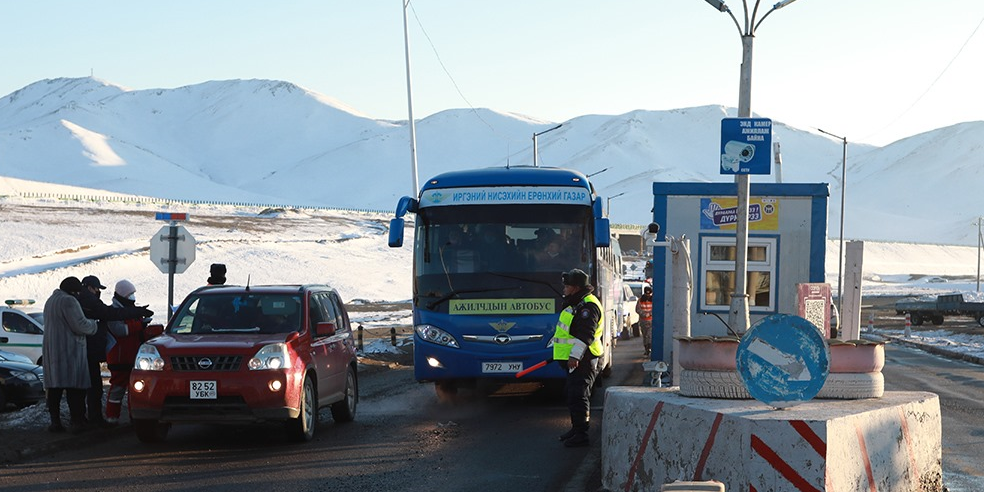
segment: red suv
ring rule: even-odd
[[[336,291],[324,285],[284,285],[280,286],[210,286],[197,289],[184,300],[162,334],[146,342],[140,347],[130,381],[129,402],[130,416],[139,440],[146,442],[163,441],[172,423],[188,422],[223,423],[245,423],[267,421],[285,421],[290,439],[298,441],[309,441],[315,433],[319,409],[329,406],[335,422],[353,421],[358,400],[357,358],[348,315]]]

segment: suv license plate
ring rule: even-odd
[[[523,370],[523,362],[482,362],[482,373],[517,373]]]
[[[216,381],[190,381],[190,399],[217,399],[217,385]]]

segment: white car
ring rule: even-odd
[[[25,301],[16,301],[8,300],[4,305],[0,306],[0,322],[3,326],[0,330],[0,349],[25,356],[35,363],[41,366],[42,352],[43,326],[28,314],[9,306],[31,304]]]
[[[639,316],[635,309],[637,301],[642,292],[642,282],[627,281],[622,284],[623,293],[622,298],[622,332],[627,336],[640,336],[641,333],[637,324],[639,320]],[[634,284],[639,284],[637,293]]]

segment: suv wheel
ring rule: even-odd
[[[354,419],[358,398],[358,387],[357,378],[354,370],[349,366],[347,370],[346,379],[346,383],[343,400],[337,402],[331,405],[330,409],[333,418],[335,422],[349,422]]]
[[[317,411],[315,401],[315,393],[314,386],[310,379],[305,377],[303,384],[298,417],[288,422],[288,429],[290,439],[296,442],[310,441],[314,437],[317,420]]]

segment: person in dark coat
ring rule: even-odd
[[[226,281],[226,276],[227,270],[224,264],[215,263],[210,265],[210,276],[207,280],[208,285],[224,285]]]
[[[87,420],[90,424],[106,425],[103,415],[103,382],[101,370],[101,363],[106,361],[106,352],[109,321],[121,321],[134,318],[148,318],[153,316],[153,311],[140,306],[126,307],[109,307],[100,300],[101,291],[106,288],[96,276],[89,275],[83,278],[81,282],[84,287],[78,298],[86,317],[97,321],[97,332],[87,337],[87,363],[90,380],[89,390],[86,392]]]
[[[43,312],[44,332],[42,343],[42,356],[45,376],[46,402],[51,421],[48,430],[52,432],[63,432],[66,428],[61,424],[60,411],[62,393],[66,394],[70,412],[69,428],[74,432],[81,431],[85,423],[85,394],[91,383],[87,368],[86,335],[94,334],[97,330],[97,322],[86,317],[77,298],[83,287],[77,277],[67,277],[46,301]]]
[[[568,372],[566,383],[566,398],[572,426],[570,430],[559,436],[565,447],[579,447],[589,445],[588,431],[589,427],[590,400],[594,382],[599,372],[599,357],[603,355],[604,348],[601,339],[603,332],[603,310],[599,299],[592,293],[593,289],[585,272],[579,269],[574,269],[562,274],[563,290],[563,305],[555,330],[553,341],[554,359]]]

